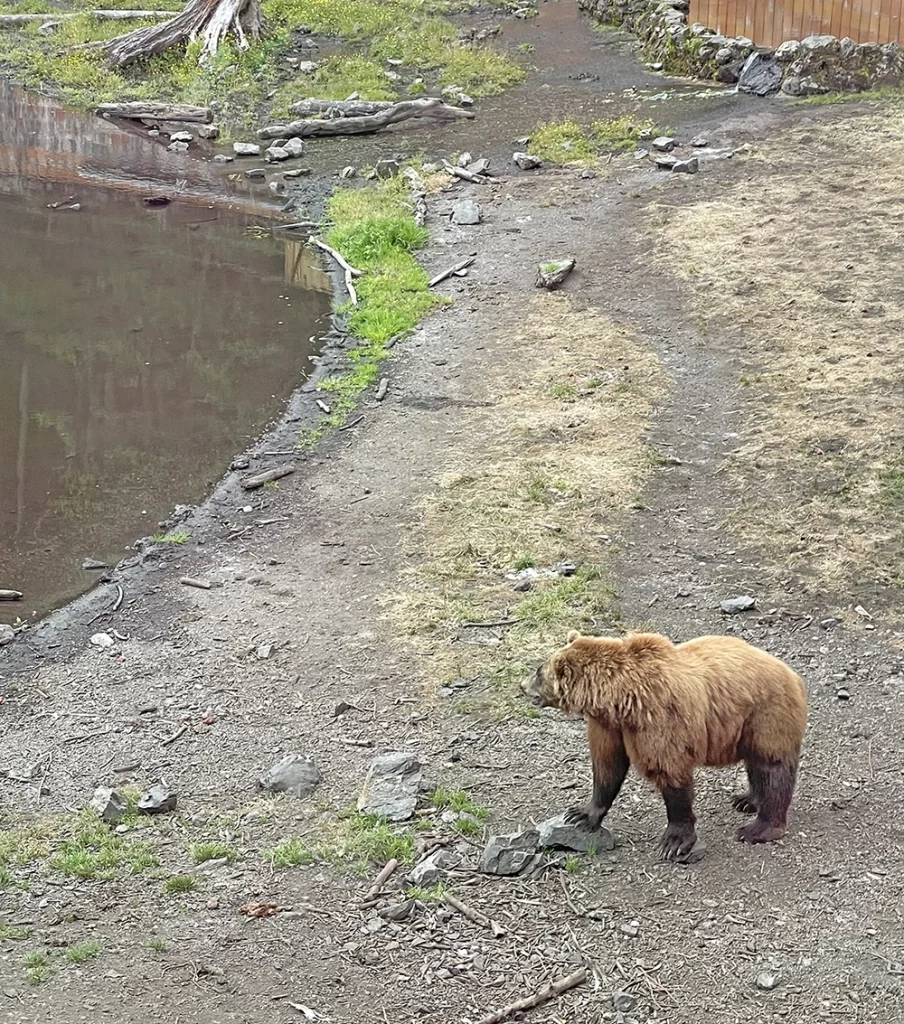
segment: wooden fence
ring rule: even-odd
[[[904,0],[691,0],[690,23],[698,22],[729,37],[746,36],[759,46],[776,46],[785,40],[799,40],[811,35],[833,35],[839,38],[848,37],[859,43],[871,42],[876,43],[898,42],[904,44]]]

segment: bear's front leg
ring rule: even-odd
[[[666,807],[668,825],[661,839],[659,849],[660,856],[666,860],[676,860],[684,858],[691,852],[697,841],[695,826],[696,819],[692,809],[694,794],[693,781],[686,784],[675,786],[662,785],[661,790]]]
[[[595,719],[587,718],[587,734],[593,772],[593,791],[591,800],[586,804],[568,809],[565,814],[566,821],[572,824],[579,824],[591,830],[598,829],[618,794],[626,776],[630,764],[620,731],[612,729]]]

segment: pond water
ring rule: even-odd
[[[297,242],[276,240],[260,230],[277,208],[227,179],[217,166],[166,152],[162,146],[89,115],[79,115],[0,81],[0,588],[23,591],[22,602],[0,602],[0,622],[33,618],[81,593],[97,578],[80,567],[88,557],[115,564],[135,538],[151,533],[176,504],[200,501],[237,453],[264,429],[310,366],[311,338],[326,326],[331,293],[326,275]],[[167,206],[148,207],[143,199],[161,192],[179,197]]]

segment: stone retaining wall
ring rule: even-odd
[[[896,43],[880,45],[827,36],[815,36],[784,42],[774,50],[755,46],[752,40],[744,37],[732,38],[720,35],[703,25],[688,23],[689,0],[578,0],[579,6],[601,22],[626,28],[639,38],[647,58],[656,69],[738,85],[739,90],[764,96],[779,91],[794,96],[839,92],[856,92],[904,82],[904,49]]]

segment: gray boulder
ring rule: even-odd
[[[559,815],[540,823],[537,827],[540,848],[563,849],[583,853],[596,853],[613,849],[616,844],[612,835],[605,827],[594,831],[578,825],[566,823],[563,815]]]
[[[404,752],[393,752],[375,757],[365,780],[357,806],[360,813],[385,816],[389,821],[402,821],[410,819],[414,815],[421,778],[421,765],[415,754]]]
[[[501,836],[491,836],[481,854],[478,864],[478,870],[486,874],[502,876],[513,876],[527,871],[537,865],[541,859],[538,851],[540,836],[537,829],[529,829],[523,832]]]
[[[286,792],[303,799],[311,795],[321,779],[321,773],[312,760],[304,755],[292,753],[288,755],[271,768],[258,782],[259,788],[275,793]]]
[[[754,52],[748,57],[741,71],[738,81],[738,91],[744,93],[760,96],[766,96],[780,91],[784,72],[781,63],[773,57]]]

